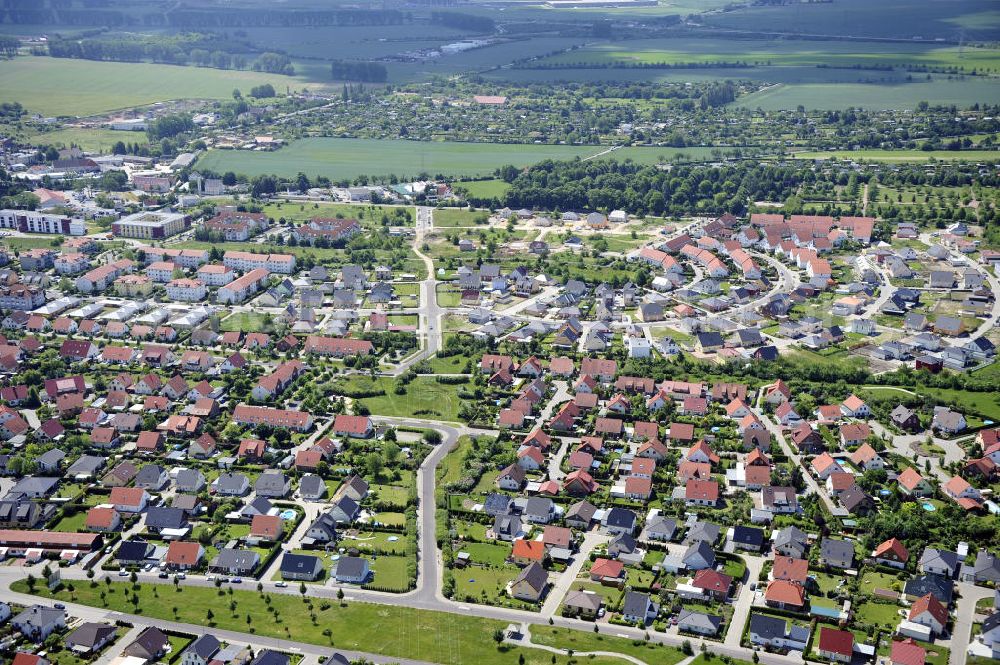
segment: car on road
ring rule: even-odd
[[[287,582],[281,581],[275,583],[275,587],[282,588],[288,587],[288,586]]]
[[[118,571],[118,576],[127,576],[130,574],[129,573],[126,569],[122,568]]]
[[[65,610],[65,605],[62,603],[55,603],[54,606],[55,609]]]
[[[182,573],[177,573],[174,577],[174,579],[179,580],[185,580],[186,578],[186,573],[180,572]]]
[[[158,578],[163,579],[167,579],[169,576],[167,572],[165,571],[160,571],[158,575]]]
[[[239,584],[242,583],[242,579],[239,577],[234,577],[236,578],[232,578],[231,583],[235,584]]]

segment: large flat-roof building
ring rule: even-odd
[[[61,215],[48,214],[34,211],[5,209],[0,211],[0,228],[9,228],[25,233],[35,233],[58,234],[78,236],[86,235],[86,226],[83,220],[68,217]]]
[[[138,213],[124,217],[112,224],[112,231],[115,236],[145,239],[160,239],[169,237],[185,230],[190,226],[190,219],[183,213],[152,211]]]

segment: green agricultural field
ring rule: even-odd
[[[667,38],[596,44],[541,60],[540,64],[580,65],[649,64],[681,65],[685,64],[738,63],[759,66],[853,67],[921,65],[931,67],[953,67],[990,72],[1000,70],[1000,50],[989,48],[964,48],[916,43],[895,43],[828,41],[824,42],[792,40],[770,41],[730,39]]]
[[[956,40],[961,27],[966,29],[966,39],[991,39],[1000,25],[1000,16],[991,0],[958,0],[951,2],[927,2],[923,0],[883,0],[879,2],[864,0],[839,0],[834,3],[798,3],[760,6],[744,5],[732,11],[703,15],[699,21],[710,27],[720,27],[745,32],[749,35],[760,32],[780,31],[786,34],[801,34],[850,35],[854,37],[895,37],[909,40],[918,37],[925,40],[941,39]]]
[[[270,83],[282,91],[288,86],[299,90],[309,87],[301,80],[285,76],[242,71],[226,71],[201,68],[141,63],[100,62],[30,56],[0,62],[0,90],[4,90],[4,101],[18,101],[29,110],[52,116],[84,116],[174,99],[230,99],[234,87],[246,90],[255,85]]]
[[[392,175],[414,177],[421,173],[471,176],[492,174],[497,168],[509,164],[522,167],[547,159],[567,159],[592,156],[606,149],[605,147],[535,144],[492,144],[449,142],[421,142],[401,140],[307,138],[294,141],[284,148],[271,152],[212,150],[205,153],[197,162],[198,168],[220,172],[231,171],[249,176],[268,174],[293,177],[300,171],[312,176],[323,175],[335,181],[351,180],[362,174],[377,176]],[[631,158],[644,163],[654,163],[677,152],[691,153],[693,149],[659,148],[627,148],[610,153],[617,159]]]
[[[956,105],[964,107],[977,103],[997,103],[1000,99],[1000,79],[984,77],[967,77],[963,79],[950,79],[940,76],[913,82],[880,82],[884,77],[881,72],[855,72],[859,75],[870,74],[859,78],[873,82],[777,84],[738,99],[734,104],[746,108],[768,110],[794,109],[801,105],[809,109],[841,109],[859,107],[874,109],[913,109],[923,100],[935,105]]]
[[[462,615],[351,601],[344,604],[332,603],[325,610],[314,604],[315,621],[301,620],[310,614],[302,598],[291,594],[258,594],[252,591],[235,590],[231,597],[237,608],[235,615],[223,610],[216,589],[182,586],[179,591],[166,584],[142,584],[135,592],[127,583],[113,582],[110,587],[77,585],[71,594],[64,586],[54,594],[37,585],[36,593],[43,598],[80,603],[126,613],[140,613],[152,619],[170,620],[240,632],[246,631],[245,615],[266,619],[253,623],[252,628],[257,635],[380,654],[391,657],[403,657],[449,665],[466,665],[473,662],[485,665],[508,665],[524,655],[526,665],[549,665],[551,654],[535,649],[514,647],[497,650],[492,641],[493,631],[507,627],[508,623]],[[630,641],[607,637],[602,643],[605,650],[625,652],[636,649]],[[656,647],[664,660],[652,661],[671,665],[682,658],[679,650]],[[595,665],[622,664],[620,659],[604,658],[587,661]],[[572,646],[563,630],[555,639],[559,646]],[[25,580],[13,585],[18,592],[28,592]],[[559,656],[555,665],[567,665],[569,658]],[[131,595],[126,599],[126,589],[138,599],[134,606]],[[210,621],[205,618],[210,608],[215,616]],[[589,634],[572,632],[577,635],[590,640]]]

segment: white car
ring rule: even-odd
[[[282,588],[284,588],[288,586],[287,582],[281,581],[275,583],[275,587]]]

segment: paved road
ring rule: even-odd
[[[551,587],[541,610],[542,617],[547,618],[555,615],[564,597],[569,590],[584,566],[590,563],[590,554],[599,545],[610,542],[610,536],[595,530],[586,533],[578,551],[569,565],[557,578],[555,582]]]
[[[747,566],[747,574],[746,579],[740,590],[739,595],[733,605],[733,614],[725,636],[725,644],[730,647],[739,648],[744,626],[753,605],[756,591],[750,589],[750,585],[757,582],[765,561],[764,557],[741,554]]]
[[[444,310],[439,306],[436,296],[437,282],[433,260],[421,251],[424,238],[433,228],[433,208],[422,206],[416,207],[415,234],[413,245],[413,252],[424,262],[427,273],[426,278],[419,283],[420,293],[420,305],[417,310],[418,318],[418,337],[423,340],[422,349],[398,364],[387,374],[395,376],[405,372],[410,366],[435,355],[442,345],[442,325],[441,318]]]
[[[800,456],[787,441],[781,428],[758,406],[752,406],[751,410],[774,437],[778,444],[793,463],[801,468],[803,478],[810,490],[816,494],[826,505],[831,514],[836,515],[845,514],[845,509],[835,505],[833,501],[808,470],[803,464]],[[763,391],[762,387],[758,400],[762,399]]]
[[[970,641],[971,630],[974,623],[976,601],[980,599],[993,596],[993,590],[960,581],[957,585],[960,596],[954,615],[954,628],[951,636],[949,665],[964,665],[967,660],[967,652]]]

